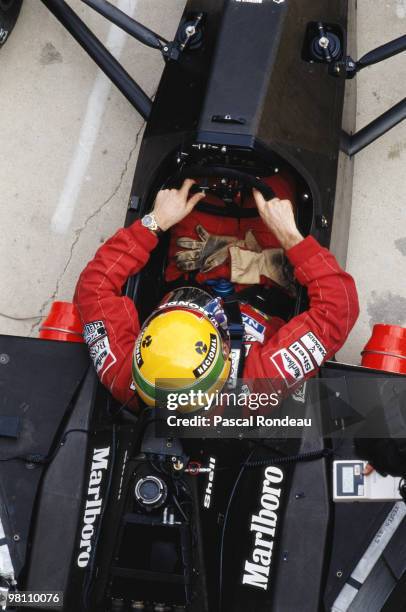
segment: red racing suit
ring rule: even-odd
[[[252,309],[242,308],[246,334],[245,339],[247,355],[244,367],[244,379],[272,379],[284,394],[290,393],[308,378],[315,375],[323,361],[332,357],[344,343],[358,316],[359,310],[356,288],[352,277],[341,269],[332,254],[312,237],[308,237],[286,252],[299,283],[307,287],[309,299],[309,309],[287,322],[275,318],[267,319]],[[158,240],[155,235],[137,221],[128,228],[121,229],[98,250],[95,257],[82,272],[75,291],[74,301],[78,308],[84,327],[84,337],[100,380],[120,402],[136,406],[131,371],[133,350],[140,328],[136,307],[131,299],[122,295],[122,288],[129,276],[138,273],[146,263]]]

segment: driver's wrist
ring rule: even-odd
[[[160,213],[155,210],[153,210],[154,217],[156,222],[158,226],[162,232],[166,232],[170,228],[172,224],[170,223],[161,216]]]
[[[288,232],[279,237],[279,241],[283,249],[286,251],[292,248],[301,242],[304,238],[298,230],[293,232]]]

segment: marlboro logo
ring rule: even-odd
[[[261,500],[258,512],[251,517],[250,530],[255,536],[252,549],[249,557],[245,562],[244,571],[241,584],[263,590],[268,590],[270,572],[271,568],[273,551],[279,516],[278,512],[280,505],[281,494],[282,490],[280,486],[275,486],[281,484],[284,478],[284,474],[280,468],[275,466],[270,466],[265,469]]]
[[[96,523],[101,512],[103,501],[101,494],[101,488],[103,484],[104,477],[108,467],[108,460],[110,452],[110,447],[99,449],[94,449],[91,470],[89,480],[85,510],[83,518],[80,543],[79,548],[80,552],[77,558],[77,565],[81,568],[86,568],[89,562],[94,539]]]
[[[288,387],[292,387],[294,385],[304,377],[303,369],[299,361],[286,349],[282,349],[272,355],[271,359],[277,368],[282,377],[285,381]]]

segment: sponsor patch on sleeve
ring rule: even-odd
[[[305,383],[296,389],[292,395],[293,400],[304,404],[306,401],[306,388],[307,384],[305,381]]]
[[[300,340],[307,349],[310,354],[316,362],[319,367],[326,356],[327,352],[324,346],[319,340],[313,333],[309,331],[309,332],[300,338]]]
[[[104,321],[101,320],[88,323],[84,326],[84,339],[88,346],[90,355],[97,373],[106,372],[108,368],[116,362],[116,358],[111,349]]]
[[[229,377],[226,384],[227,389],[235,389],[237,385],[238,369],[241,357],[241,349],[237,348],[232,348],[230,352],[231,367]]]
[[[264,341],[265,326],[254,318],[248,314],[242,313],[242,320],[244,327],[244,341],[254,342],[256,341],[261,343],[265,342]]]
[[[103,368],[105,372],[111,365],[117,361],[111,350],[109,342],[107,335],[93,343],[89,348],[90,356],[94,364],[96,370],[99,374]]]
[[[293,353],[297,358],[300,362],[304,372],[306,374],[314,370],[315,368],[309,353],[299,342],[295,342],[288,347],[289,351]]]
[[[89,345],[103,337],[107,335],[107,334],[104,322],[101,320],[89,323],[84,326],[84,330],[83,334],[85,342]]]
[[[286,349],[281,349],[272,355],[270,358],[285,381],[288,387],[291,387],[304,378],[304,373],[300,362]]]

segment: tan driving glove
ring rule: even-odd
[[[283,249],[279,248],[261,249],[252,232],[248,231],[245,238],[245,244],[236,244],[229,247],[231,263],[231,281],[240,284],[259,284],[261,276],[265,276],[280,286],[286,288],[290,293],[295,293],[295,286],[294,282],[293,271],[284,253]]]
[[[177,267],[183,271],[188,271],[199,270],[202,272],[207,272],[224,263],[228,258],[230,245],[238,243],[237,237],[227,236],[211,235],[202,225],[196,225],[196,231],[200,239],[198,240],[186,237],[182,237],[177,240],[176,244],[184,250],[175,253],[175,259]]]

